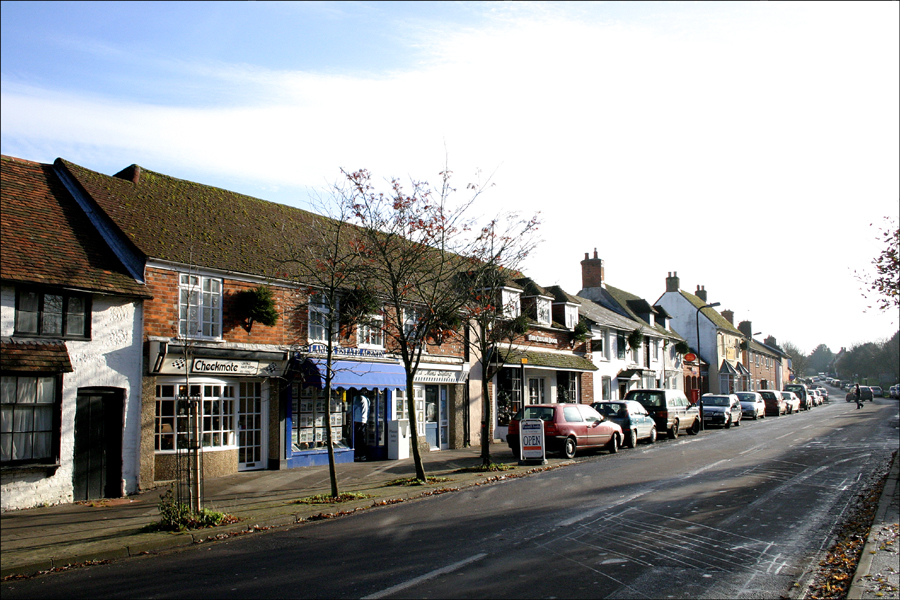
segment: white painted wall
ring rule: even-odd
[[[92,310],[92,339],[88,341],[67,341],[66,345],[74,371],[63,375],[61,435],[60,442],[60,466],[53,475],[47,476],[43,471],[35,472],[14,471],[3,475],[0,485],[0,511],[71,502],[73,498],[73,465],[75,408],[78,389],[84,387],[111,387],[124,389],[125,405],[122,464],[123,488],[126,493],[135,493],[138,488],[140,452],[141,377],[142,369],[142,302],[119,297],[94,296]],[[5,285],[0,292],[0,336],[11,337],[14,329],[15,289]]]

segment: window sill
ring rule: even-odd
[[[50,476],[54,474],[60,466],[60,464],[38,463],[25,463],[27,464],[11,465],[4,465],[0,466],[0,470],[5,475],[9,474],[26,473],[45,472],[46,475]]]

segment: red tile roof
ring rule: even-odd
[[[72,372],[73,370],[65,344],[57,341],[33,341],[11,340],[7,338],[0,341],[0,371],[37,372]]]
[[[2,156],[0,207],[0,278],[6,281],[61,286],[88,291],[131,296],[149,297],[145,288],[133,278],[101,239],[97,231],[63,185],[51,165]]]

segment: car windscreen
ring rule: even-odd
[[[706,406],[721,406],[725,407],[729,406],[731,402],[729,398],[725,396],[707,396],[702,398],[703,404]]]
[[[761,396],[765,399],[774,400],[772,399],[777,400],[778,398],[774,392],[760,392]]]
[[[545,421],[552,421],[554,416],[554,407],[527,406],[521,411],[522,415],[520,419],[539,419]]]
[[[626,409],[623,404],[613,403],[596,403],[592,405],[599,413],[608,417],[626,416]]]
[[[754,394],[748,393],[738,393],[737,395],[740,401],[747,402],[755,402],[756,399]]]
[[[636,401],[646,407],[652,407],[657,408],[666,406],[665,395],[659,392],[634,392],[627,395],[625,399]]]

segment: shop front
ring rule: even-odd
[[[288,352],[184,345],[151,340],[149,355],[149,380],[152,385],[155,408],[154,447],[154,477],[156,481],[176,479],[178,453],[189,449],[191,414],[197,414],[197,427],[203,455],[204,476],[213,477],[244,471],[266,469],[269,464],[269,435],[270,399],[278,400],[287,363]]]
[[[406,376],[403,367],[395,363],[344,359],[333,359],[331,367],[331,399],[325,397],[327,365],[324,357],[297,354],[295,358],[300,366],[289,387],[286,402],[289,409],[286,421],[287,441],[286,455],[288,468],[328,464],[327,444],[329,424],[336,462],[343,463],[359,460],[383,460],[388,458],[388,430],[390,421],[405,418],[405,406],[401,401],[406,385]]]

